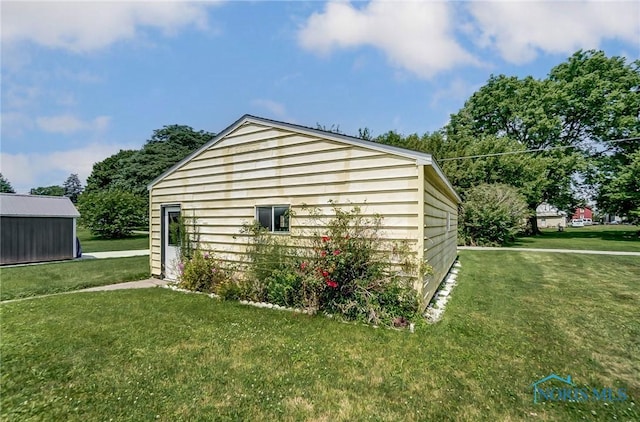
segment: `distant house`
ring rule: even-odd
[[[247,241],[239,234],[244,224],[255,220],[272,232],[285,237],[303,237],[306,229],[322,230],[318,222],[288,216],[303,213],[305,205],[318,208],[323,215],[330,215],[333,205],[344,207],[361,206],[364,214],[381,215],[385,239],[407,241],[418,259],[425,261],[433,267],[435,273],[423,280],[416,280],[416,287],[427,304],[455,260],[457,253],[457,221],[460,198],[431,155],[368,141],[336,133],[245,115],[223,131],[215,138],[149,184],[151,249],[150,262],[152,275],[172,279],[178,278],[177,265],[179,246],[169,230],[170,225],[182,216],[196,220],[201,244],[231,261],[241,262],[246,252]]]
[[[543,201],[536,209],[537,224],[539,228],[560,227],[567,227],[567,213],[563,211],[559,211],[558,208]]]
[[[587,225],[592,223],[593,219],[593,212],[591,208],[587,207],[577,207],[572,217],[572,221],[578,220],[582,220],[583,223]]]
[[[2,193],[0,197],[0,265],[72,259],[77,256],[76,233],[76,220],[80,215],[68,197],[56,197],[10,194]]]

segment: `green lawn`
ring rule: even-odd
[[[640,263],[636,257],[481,251],[461,252],[462,273],[442,322],[418,327],[416,334],[342,323],[325,318],[257,308],[161,289],[104,292],[57,296],[2,305],[2,373],[1,420],[162,420],[218,420],[339,421],[368,419],[394,421],[453,420],[640,420],[640,359],[640,285]],[[570,375],[578,387],[625,388],[630,398],[623,402],[552,403],[534,404],[531,383],[549,374]]]
[[[110,251],[134,250],[149,249],[149,235],[137,233],[128,238],[120,239],[102,239],[92,235],[88,229],[79,227],[77,230],[77,235],[81,243],[83,253]]]
[[[5,300],[68,291],[97,286],[148,278],[150,274],[148,255],[128,258],[96,259],[16,267],[2,268],[0,273],[1,277],[0,286],[0,299]]]
[[[508,245],[512,247],[590,250],[627,251],[640,252],[640,227],[628,225],[595,225],[578,228],[568,227],[562,232],[558,232],[557,229],[543,229],[541,235],[529,237],[519,237],[515,243]]]

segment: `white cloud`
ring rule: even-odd
[[[457,103],[462,102],[480,87],[475,85],[474,85],[459,77],[456,77],[447,85],[436,89],[431,96],[430,105],[431,108],[441,107],[442,103],[452,102]]]
[[[106,47],[118,41],[132,39],[140,33],[141,28],[151,28],[160,30],[167,35],[172,35],[182,28],[195,27],[202,30],[207,28],[207,8],[216,3],[212,2],[163,1],[147,2],[140,1],[120,2],[56,2],[9,1],[2,4],[2,43],[8,45],[23,41],[29,41],[48,47],[67,49],[76,52],[88,52]]]
[[[11,136],[19,137],[23,134],[25,130],[30,130],[33,126],[33,121],[26,114],[18,112],[3,112],[0,116],[2,137]]]
[[[86,178],[90,175],[94,163],[101,161],[123,149],[138,148],[130,145],[105,145],[95,143],[77,149],[62,151],[56,151],[48,153],[21,153],[15,154],[0,152],[0,165],[3,176],[7,178],[18,193],[28,193],[31,188],[42,186],[48,186],[57,184],[61,185],[71,173],[77,173],[82,183],[86,184]]]
[[[588,49],[599,48],[602,41],[615,39],[631,43],[637,47],[640,37],[640,2],[630,1],[594,2],[590,1],[570,2],[555,1],[551,2],[538,1],[534,2],[473,2],[468,4],[468,9],[476,20],[478,34],[477,43],[482,47],[495,47],[505,60],[514,63],[524,63],[534,60],[539,52],[558,54],[568,54],[580,49]]]
[[[267,110],[268,112],[272,114],[274,118],[290,121],[293,121],[289,116],[287,112],[286,107],[281,103],[272,100],[264,99],[255,99],[250,102],[252,106]]]
[[[421,77],[429,78],[438,73],[459,65],[468,64],[478,65],[480,63],[456,41],[454,33],[454,4],[442,2],[408,1],[396,2],[380,0],[373,0],[365,6],[357,8],[348,3],[338,2],[329,2],[322,13],[314,13],[300,30],[298,34],[298,41],[302,47],[322,55],[326,55],[337,49],[365,46],[372,46],[383,51],[393,65],[411,72]]]
[[[89,131],[102,131],[106,129],[110,122],[110,116],[99,116],[93,119],[94,120],[85,121],[72,114],[63,114],[60,115],[36,118],[36,123],[39,128],[45,132],[56,133],[69,134],[84,130]]]

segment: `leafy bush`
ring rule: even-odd
[[[227,267],[209,253],[194,249],[190,257],[183,255],[179,287],[191,290],[216,293],[224,299],[235,300],[241,299],[306,309],[312,312],[322,312],[368,323],[403,326],[418,315],[419,303],[417,292],[412,288],[413,279],[408,275],[423,276],[428,268],[424,263],[416,264],[413,253],[408,246],[389,245],[380,236],[381,220],[379,216],[367,217],[362,215],[359,206],[347,211],[334,207],[335,216],[326,225],[326,232],[295,237],[274,235],[256,223],[243,226],[242,233],[248,235],[247,260],[243,277],[235,277],[235,271]],[[310,210],[311,217],[322,218],[316,210]],[[189,227],[183,222],[180,230],[189,231]],[[190,234],[187,239],[194,241]]]
[[[385,244],[380,237],[381,220],[379,216],[367,217],[362,215],[359,206],[347,211],[334,207],[335,216],[326,224],[327,234],[315,233],[308,237],[292,239],[271,234],[257,225],[247,226],[242,231],[251,235],[248,249],[249,263],[241,296],[249,300],[262,301],[288,306],[303,307],[315,312],[320,311],[340,315],[347,319],[364,321],[370,323],[391,325],[394,320],[407,320],[415,317],[419,307],[418,297],[407,278],[392,270],[389,258],[385,252]],[[310,210],[311,216],[321,218],[316,210]],[[403,264],[411,260],[403,256]],[[411,253],[405,249],[401,249],[402,253]]]
[[[189,260],[180,263],[180,268],[181,272],[178,286],[189,290],[210,293],[218,293],[220,286],[231,282],[231,274],[219,260],[215,258],[213,254],[196,249]]]
[[[129,192],[117,190],[109,190],[82,194],[79,198],[78,208],[81,215],[81,223],[90,230],[92,234],[105,238],[122,238],[130,235],[133,229],[142,225],[146,220],[148,210],[144,199]]]
[[[459,238],[465,245],[479,245],[483,246],[500,245],[513,240],[518,233],[525,229],[529,213],[525,199],[514,187],[502,184],[481,184],[469,190],[464,201],[461,219]]]

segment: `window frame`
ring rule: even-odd
[[[291,230],[291,219],[289,214],[287,217],[287,223],[286,230],[282,230],[276,231],[275,228],[276,227],[275,220],[275,208],[286,208],[285,215],[290,212],[291,208],[291,204],[266,204],[264,205],[255,205],[255,221],[262,227],[268,230],[269,233],[286,235],[290,234]],[[270,208],[270,227],[264,227],[260,221],[259,214],[259,209]]]

